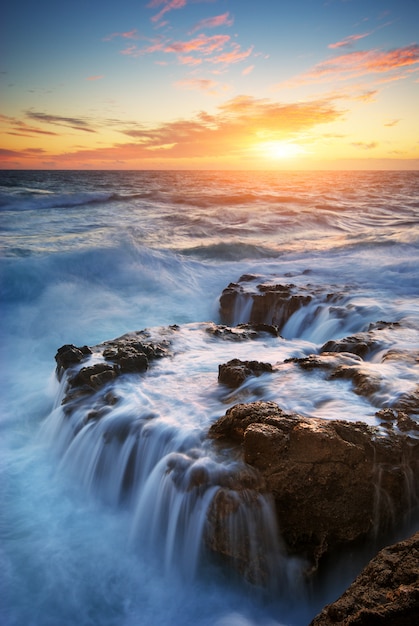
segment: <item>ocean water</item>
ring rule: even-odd
[[[217,459],[204,437],[210,425],[236,402],[266,398],[302,415],[377,422],[376,411],[391,406],[395,398],[416,388],[419,372],[418,361],[402,359],[381,362],[379,353],[364,365],[381,378],[381,391],[370,397],[355,395],[349,380],[326,381],[320,375],[283,367],[284,359],[316,353],[324,342],[365,330],[378,320],[401,323],[394,332],[382,329],[383,344],[404,353],[419,350],[419,172],[0,172],[1,311],[0,520],[0,623],[5,626],[135,626],[173,625],[222,626],[304,626],[324,605],[341,593],[356,571],[344,562],[329,586],[317,593],[303,586],[299,562],[287,559],[272,538],[277,534],[268,501],[243,507],[241,524],[230,531],[249,535],[261,528],[279,575],[272,588],[263,590],[238,579],[225,567],[208,559],[201,542],[207,508],[218,487],[214,481],[194,500],[187,487],[177,490],[167,482],[168,463],[186,468],[180,480],[198,468],[211,477],[234,469],[235,459]],[[118,381],[116,391],[123,400],[96,427],[81,428],[83,414],[66,421],[60,406],[62,390],[55,376],[54,354],[62,344],[91,345],[143,328],[158,335],[169,332],[173,357],[159,361],[141,379],[130,377]],[[216,342],[205,331],[208,322],[219,322],[219,298],[223,289],[246,272],[342,295],[345,315],[325,299],[297,311],[282,330],[283,339],[265,337],[251,342]],[[248,380],[238,392],[225,392],[217,382],[218,365],[234,357],[273,362],[279,375]],[[137,422],[146,436],[139,447],[138,436],[105,448],[103,440],[120,421]],[[135,453],[138,467],[129,497],[121,497],[127,460]],[[246,322],[246,308],[237,311],[237,322]],[[170,333],[166,327],[176,324],[180,329]]]

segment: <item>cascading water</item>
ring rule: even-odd
[[[228,460],[205,439],[205,430],[170,424],[165,416],[139,406],[148,402],[140,390],[141,382],[129,376],[112,386],[104,395],[112,398],[110,406],[103,406],[103,391],[83,400],[81,407],[56,406],[44,425],[42,436],[49,438],[61,455],[61,468],[71,473],[88,491],[110,505],[125,507],[131,517],[131,545],[136,546],[168,576],[176,572],[186,581],[193,581],[210,557],[212,551],[221,554],[251,583],[261,588],[268,587],[282,593],[296,584],[298,577],[288,578],[286,573],[290,566],[280,543],[273,505],[269,497],[260,491],[257,476],[239,460]],[[61,397],[66,384],[65,374],[57,395]]]

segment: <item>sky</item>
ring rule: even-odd
[[[71,0],[16,0],[3,6],[0,33],[0,168],[5,169],[419,169],[419,0]]]

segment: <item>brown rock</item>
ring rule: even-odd
[[[220,316],[222,323],[229,325],[248,322],[255,324],[264,324],[277,326],[279,331],[292,315],[301,307],[308,304],[312,299],[312,292],[306,288],[298,288],[293,284],[280,284],[267,282],[258,284],[253,283],[259,277],[247,276],[241,277],[238,283],[230,283],[222,293],[220,299]],[[248,312],[244,319],[239,319],[239,311],[244,309]]]
[[[237,388],[250,376],[259,376],[264,373],[268,372],[272,372],[272,365],[268,363],[264,363],[256,361],[242,361],[238,359],[233,359],[226,363],[219,365],[218,381],[226,385],[231,388]]]
[[[368,537],[370,533],[384,532],[394,527],[419,499],[419,440],[390,431],[384,435],[381,430],[362,423],[304,417],[284,412],[273,401],[235,405],[210,428],[209,435],[216,439],[240,443],[245,461],[260,472],[267,491],[274,497],[281,534],[290,552],[308,559],[314,569],[318,566],[320,559],[337,548]]]
[[[319,615],[311,622],[310,626],[412,626],[419,623],[419,532],[411,538],[388,547],[380,551],[369,563],[339,599],[325,607]]]

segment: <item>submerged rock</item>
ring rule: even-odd
[[[311,622],[310,626],[412,626],[419,623],[419,532],[410,538],[385,548],[378,553],[363,570],[339,599],[325,607],[317,617]]]
[[[234,405],[210,428],[209,435],[215,439],[240,444],[245,462],[258,470],[262,476],[266,490],[274,499],[281,535],[290,553],[306,558],[314,572],[322,558],[337,548],[393,529],[419,500],[419,440],[393,432],[385,433],[364,423],[303,417],[297,414],[285,412],[273,401]]]

